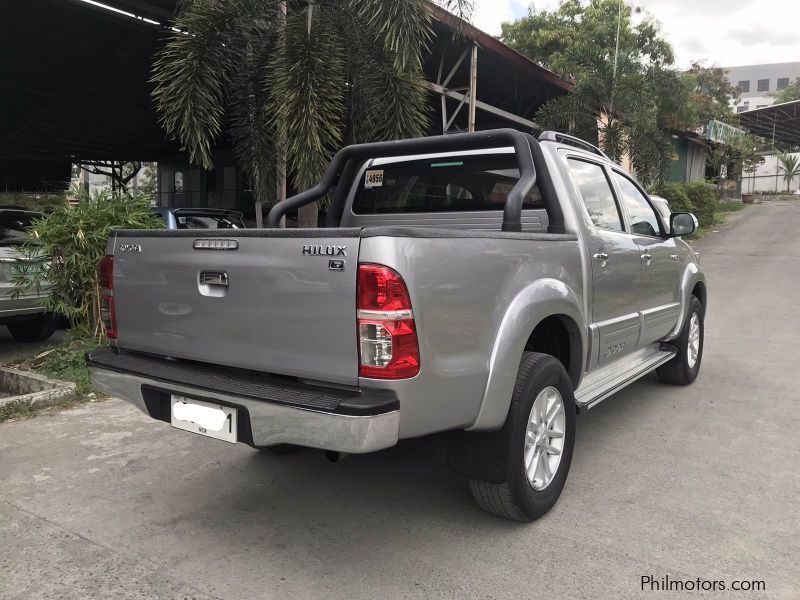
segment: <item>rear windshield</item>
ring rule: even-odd
[[[11,245],[21,243],[26,237],[25,231],[30,225],[33,219],[39,215],[31,215],[7,213],[0,213],[0,245]]]
[[[184,215],[176,214],[175,216],[178,229],[232,229],[245,228],[241,218],[235,215],[217,215],[213,216],[203,215]]]
[[[368,168],[362,177],[353,204],[353,213],[361,214],[422,213],[502,210],[509,193],[520,177],[514,156],[509,154],[491,155],[438,158],[381,165]],[[523,209],[540,209],[544,208],[538,188],[534,187],[524,200]]]

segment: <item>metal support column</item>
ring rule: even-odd
[[[473,44],[471,57],[470,68],[469,106],[468,129],[469,132],[475,132],[475,122],[477,91],[477,68],[478,48],[477,44]]]

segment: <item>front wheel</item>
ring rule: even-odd
[[[561,362],[549,355],[526,352],[521,361],[511,405],[506,423],[500,433],[506,446],[506,480],[501,483],[470,479],[470,487],[475,500],[484,510],[508,519],[520,521],[532,521],[546,514],[557,501],[565,484],[573,453],[576,427],[576,413],[571,381]]]
[[[58,318],[51,313],[43,313],[31,319],[12,322],[7,324],[7,328],[14,339],[18,342],[40,342],[46,340],[52,336],[56,329],[58,324]]]
[[[677,354],[673,359],[656,370],[657,375],[661,382],[674,385],[687,385],[692,383],[696,378],[699,372],[703,353],[704,333],[704,313],[703,306],[697,297],[692,296],[688,306],[687,318],[680,335],[673,343],[677,348]]]

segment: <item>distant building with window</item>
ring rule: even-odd
[[[740,90],[739,104],[730,103],[735,112],[742,112],[768,106],[774,104],[774,95],[800,77],[800,62],[789,62],[758,65],[737,66],[725,68],[728,80],[732,86]]]

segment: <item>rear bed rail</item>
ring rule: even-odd
[[[343,173],[352,173],[354,162],[368,159],[401,155],[474,150],[511,145],[514,149],[521,177],[508,194],[503,212],[502,231],[518,232],[522,230],[521,219],[523,201],[534,185],[538,184],[548,217],[548,233],[565,233],[563,214],[539,142],[534,137],[512,129],[498,129],[487,131],[437,136],[404,140],[359,144],[348,146],[336,153],[318,185],[278,203],[270,210],[267,220],[269,227],[278,228],[281,220],[287,213],[322,198],[341,181],[348,186],[352,177],[344,178]],[[345,194],[337,194],[329,210],[334,215],[341,215]]]

